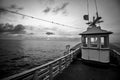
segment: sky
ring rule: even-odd
[[[86,30],[88,26],[87,24],[86,26],[87,21],[83,20],[83,15],[87,14],[87,0],[0,0],[0,8],[3,8],[21,13],[32,16],[42,19],[49,20],[47,21],[52,21],[67,25],[72,26],[72,27],[59,26],[59,25],[54,24],[42,21],[37,20],[22,16],[10,13],[1,13],[0,16],[0,23],[10,23],[15,25],[20,24],[26,25],[26,32],[31,33],[33,33],[37,35],[44,35],[45,32],[51,32],[55,33],[56,36],[78,36],[78,34]],[[102,29],[105,29],[109,31],[113,31],[115,33],[119,33],[120,29],[120,16],[119,18],[120,12],[120,0],[96,0],[97,2],[97,6],[99,14],[104,22],[100,24]],[[92,22],[92,17],[95,16],[96,11],[95,6],[94,0],[88,0],[89,4],[89,9],[90,19]],[[30,28],[32,27],[33,29],[31,30]]]

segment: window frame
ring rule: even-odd
[[[109,36],[107,35],[103,35],[101,36],[100,37],[100,49],[108,49],[109,47]],[[102,47],[101,38],[104,37],[104,45],[102,45],[106,47]]]
[[[88,46],[89,41],[88,36],[84,36],[86,35],[82,36],[82,45],[84,48],[88,48],[89,44]],[[87,37],[87,41],[86,39]],[[85,45],[87,46],[84,46]]]
[[[98,35],[93,35],[89,37],[89,47],[92,48],[99,48],[99,39]],[[96,44],[95,42],[93,42],[94,44],[93,43],[92,45],[91,38],[97,38]],[[96,47],[90,46],[93,45],[94,45],[95,43]]]

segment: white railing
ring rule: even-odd
[[[58,73],[61,73],[64,69],[68,67],[73,60],[73,58],[77,57],[76,56],[76,52],[81,48],[78,48],[68,54],[65,55],[53,61],[49,62],[45,64],[34,68],[23,72],[18,74],[16,74],[12,76],[2,79],[3,80],[52,80],[54,76],[55,77]]]

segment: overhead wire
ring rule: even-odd
[[[98,1],[94,0],[95,4],[96,12],[97,17],[99,17],[99,15],[98,12],[99,14],[98,9],[97,2]],[[100,23],[98,23],[99,25],[100,27]]]
[[[50,23],[62,26],[71,28],[78,29],[82,29],[80,28],[75,27],[68,25],[67,25],[60,23],[56,22],[43,19],[32,16],[21,13],[13,11],[6,9],[0,9],[1,11],[5,11],[15,14],[20,15],[24,18],[27,17],[38,20]]]

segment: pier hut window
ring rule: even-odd
[[[107,48],[108,47],[107,36],[103,36],[102,38],[101,36],[101,48]]]
[[[91,37],[90,40],[90,47],[97,47],[98,38],[96,37]]]
[[[87,37],[83,37],[83,42],[82,40],[83,44],[83,47],[87,47],[88,42],[88,38]]]

